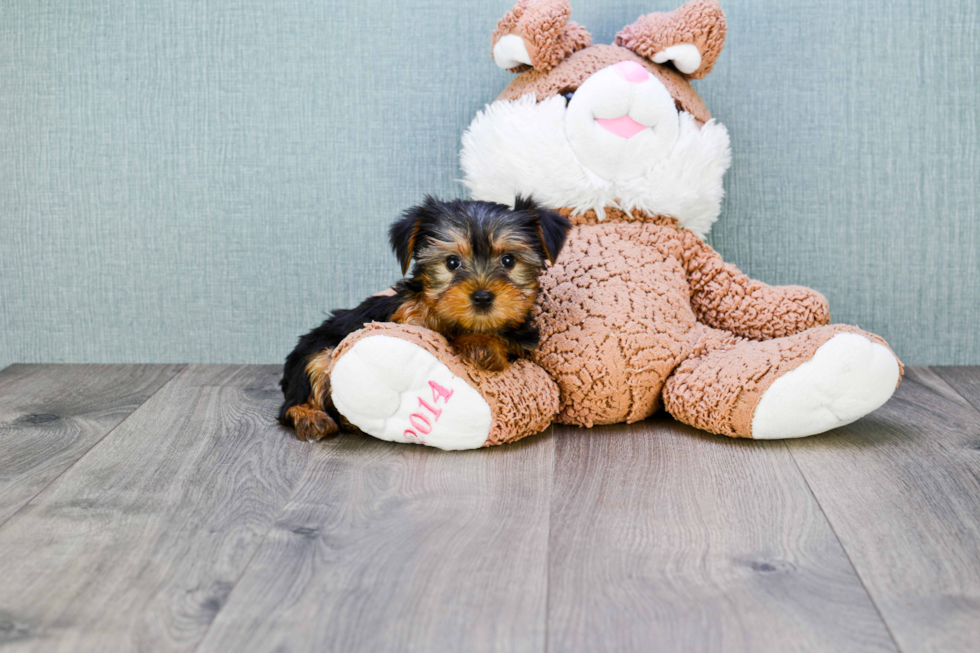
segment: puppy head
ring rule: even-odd
[[[390,241],[405,273],[413,259],[416,263],[411,276],[422,282],[424,301],[441,321],[467,331],[493,332],[522,323],[533,306],[538,290],[537,278],[547,260],[555,261],[571,226],[567,219],[540,206],[531,199],[518,197],[513,209],[502,204],[456,200],[445,203],[428,196],[422,204],[409,210],[390,229]]]

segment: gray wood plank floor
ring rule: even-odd
[[[658,651],[789,651],[802,646],[811,651],[893,651],[895,645],[784,443],[720,439],[659,416],[644,423],[589,429],[556,428],[556,465],[550,545],[549,640],[555,651],[648,651],[653,641]]]
[[[855,423],[821,437],[787,443],[793,455],[900,647],[907,651],[980,651],[980,414],[938,374],[928,369],[911,369],[887,407]]]
[[[706,435],[659,416],[640,424],[584,430],[558,427],[515,445],[454,454],[348,435],[319,444],[301,443],[274,423],[279,368],[272,366],[16,366],[0,372],[0,651],[604,651],[980,651],[980,368],[914,368],[889,404],[861,421],[822,436],[786,442],[740,441]]]
[[[42,489],[67,469],[143,403],[179,370],[181,366],[140,366],[57,365],[33,366],[14,365],[0,372],[0,525]]]
[[[553,445],[548,433],[503,448],[457,453],[356,438],[337,439],[328,447],[317,447],[312,463],[255,559],[215,621],[201,649],[209,651],[278,650],[319,651],[543,651],[545,639],[549,510]]]

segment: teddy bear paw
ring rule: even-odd
[[[383,440],[422,444],[448,450],[474,449],[484,445],[490,432],[492,419],[490,407],[479,392],[449,370],[439,359],[422,347],[397,337],[379,335],[361,338],[337,360],[331,373],[331,392],[335,407],[346,419],[366,433]]]
[[[883,405],[895,391],[900,375],[898,360],[888,348],[858,334],[842,333],[833,337],[818,348],[811,359],[775,380],[763,394],[754,412],[752,423],[752,437],[756,439],[776,439],[802,437],[821,433],[853,422]]]

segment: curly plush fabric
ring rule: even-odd
[[[534,94],[539,102],[558,93],[576,89],[592,74],[602,69],[623,61],[631,61],[641,64],[663,84],[674,99],[679,108],[690,113],[703,124],[712,118],[704,103],[691,86],[687,79],[671,67],[657,64],[623,47],[615,45],[593,45],[588,48],[574,53],[562,62],[560,66],[549,70],[529,70],[515,78],[507,88],[498,96],[497,100],[513,100],[528,94]]]
[[[399,338],[419,346],[435,356],[448,367],[450,371],[478,390],[490,407],[493,420],[490,433],[484,447],[510,442],[541,431],[550,425],[558,408],[558,390],[555,384],[541,368],[526,360],[518,360],[499,373],[482,370],[459,358],[442,335],[421,327],[389,323],[371,323],[343,340],[335,350],[328,372],[332,370],[334,364],[360,340],[367,337],[381,335]]]
[[[616,36],[615,43],[625,47],[650,60],[658,53],[672,46],[682,44],[694,44],[701,54],[701,66],[688,76],[697,79],[702,78],[710,72],[722,50],[727,29],[723,12],[717,0],[692,0],[670,13],[653,13],[640,17],[637,21],[621,30]]]
[[[824,298],[818,292],[796,286],[776,287],[748,279],[673,218],[607,207],[605,221],[598,221],[593,211],[578,215],[562,208],[574,225],[555,264],[543,273],[535,320],[542,337],[533,362],[521,359],[501,373],[485,372],[461,360],[442,336],[422,328],[395,324],[372,324],[345,339],[333,354],[337,361],[362,338],[378,335],[398,337],[424,349],[480,394],[491,410],[492,422],[485,446],[509,442],[544,429],[552,421],[582,426],[643,420],[662,406],[678,420],[712,433],[736,437],[753,437],[753,418],[765,392],[772,384],[814,358],[819,348],[839,334],[856,334],[888,349],[883,339],[851,326],[825,324],[830,319]]]
[[[519,0],[514,6],[499,22],[492,36],[492,47],[502,37],[509,34],[515,34],[522,38],[535,70],[546,71],[557,65],[570,54],[587,47],[591,44],[591,36],[582,26],[568,20],[572,10],[567,0]],[[514,72],[522,72],[530,68],[525,65],[510,69]]]
[[[728,138],[705,141],[724,145],[723,155],[694,160],[666,155],[650,148],[629,150],[618,141],[602,140],[589,154],[610,158],[618,153],[665,168],[655,179],[640,174],[613,182],[589,169],[573,149],[576,165],[569,168],[558,154],[571,147],[566,119],[577,101],[593,112],[611,97],[623,111],[649,110],[626,83],[592,99],[586,91],[570,100],[554,97],[578,90],[589,77],[623,61],[639,63],[664,86],[681,112],[677,118],[704,136],[719,128],[688,80],[708,74],[720,53],[725,35],[725,19],[715,0],[693,0],[673,13],[646,15],[619,33],[616,45],[594,45],[570,53],[560,44],[570,25],[564,0],[520,1],[499,25],[493,40],[519,33],[528,51],[513,61],[531,59],[535,64],[513,80],[490,108],[478,115],[464,139],[463,168],[475,199],[509,202],[518,191],[542,195],[574,224],[559,258],[542,275],[534,319],[542,337],[532,362],[520,361],[496,376],[463,364],[441,336],[411,327],[375,324],[364,332],[392,334],[421,346],[486,400],[493,418],[485,445],[507,442],[545,428],[550,420],[585,426],[643,420],[663,406],[675,419],[710,432],[735,437],[783,438],[812,435],[858,419],[886,401],[901,377],[901,364],[882,339],[851,326],[831,325],[827,301],[820,293],[800,286],[772,286],[750,279],[724,260],[696,234],[706,233],[719,211],[721,183],[702,184],[708,174],[728,169]],[[648,199],[664,178],[690,200],[669,205]],[[668,48],[674,48],[675,62],[690,74],[650,60]],[[582,189],[592,190],[595,176],[611,194],[581,201]],[[524,146],[529,143],[548,154],[537,160]],[[704,199],[713,199],[711,215],[699,215]],[[509,38],[500,52],[515,51],[519,41]],[[581,170],[593,176],[579,179],[567,171]],[[678,173],[690,169],[704,174],[693,177]]]
[[[775,380],[811,359],[818,348],[837,334],[853,332],[887,348],[887,343],[877,336],[848,325],[826,325],[804,331],[794,335],[757,342],[699,324],[692,332],[693,350],[667,381],[663,394],[666,410],[679,421],[713,433],[737,437],[751,437],[753,414],[763,394]]]
[[[660,392],[668,375],[686,354],[688,333],[696,324],[679,258],[679,243],[671,237],[678,230],[653,223],[627,223],[608,218],[603,224],[574,226],[555,265],[546,271],[541,280],[540,314],[535,318],[543,336],[535,360],[555,379],[561,391],[559,422],[584,426],[642,420],[658,409]],[[675,254],[666,256],[655,245],[670,247],[673,240]]]
[[[771,286],[749,279],[673,218],[607,207],[605,220],[599,221],[593,211],[575,215],[569,208],[560,210],[574,225],[555,264],[542,273],[540,295],[534,318],[542,339],[533,361],[520,360],[501,373],[483,371],[459,359],[443,336],[415,326],[374,323],[345,339],[333,354],[337,360],[362,338],[380,334],[401,338],[425,349],[481,394],[490,407],[493,421],[486,445],[509,442],[544,429],[552,421],[582,426],[643,420],[663,406],[674,418],[712,433],[752,438],[752,417],[763,393],[774,381],[812,358],[819,347],[839,333],[855,333],[887,347],[882,339],[847,325],[827,325],[830,318],[826,300],[817,291],[795,286]]]
[[[783,286],[773,287],[749,278],[731,264],[725,263],[717,253],[692,233],[686,231],[683,235],[684,247],[683,263],[692,292],[692,306],[699,321],[711,327],[725,330],[755,340],[766,340],[796,333],[813,326],[830,324],[829,304],[820,292],[801,286]]]
[[[555,379],[561,391],[559,422],[585,426],[643,420],[659,408],[661,392],[671,373],[695,351],[697,340],[691,337],[700,322],[729,329],[733,336],[769,338],[793,334],[829,321],[825,298],[815,291],[798,287],[772,287],[744,276],[688,230],[680,229],[673,218],[648,215],[637,209],[629,213],[608,206],[604,222],[597,222],[594,212],[568,216],[575,225],[557,262],[542,275],[537,323],[543,336],[535,360]]]

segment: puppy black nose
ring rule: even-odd
[[[494,294],[489,291],[481,289],[473,292],[471,295],[471,301],[475,307],[483,309],[488,308],[492,305],[494,298]]]

